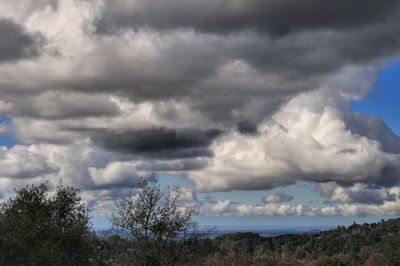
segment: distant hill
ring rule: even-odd
[[[264,237],[257,233],[232,233],[219,236],[212,240],[208,240],[209,249],[212,250],[208,255],[206,265],[211,265],[216,262],[219,265],[394,265],[400,265],[400,219],[390,219],[390,220],[369,224],[354,224],[348,227],[339,226],[335,229],[316,233],[307,233],[282,235],[274,237]]]
[[[266,229],[259,232],[236,232],[220,235],[221,232],[213,232],[205,237],[194,240],[193,247],[195,247],[185,263],[178,265],[197,266],[243,266],[252,265],[259,266],[263,265],[268,266],[298,266],[308,265],[317,266],[355,266],[359,265],[372,266],[400,266],[400,218],[368,224],[354,224],[348,227],[339,226],[335,229],[323,231],[313,231],[301,232],[297,230],[291,231],[278,231],[286,234],[275,236],[265,236]],[[115,255],[113,265],[128,265],[132,257],[129,252],[129,241],[122,236],[121,232],[115,231],[104,231],[101,237],[102,241],[112,248],[110,252]]]

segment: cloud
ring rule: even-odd
[[[48,119],[67,118],[97,116],[113,116],[118,115],[119,111],[117,104],[113,102],[110,96],[106,95],[98,95],[100,94],[90,95],[81,93],[48,91],[32,99],[31,105],[28,105],[26,112],[33,116]],[[27,109],[31,106],[31,110]]]
[[[34,148],[17,145],[12,148],[0,147],[0,179],[27,179],[41,176],[56,172],[57,171],[57,167],[49,162],[46,157],[41,154],[37,152],[33,149]]]
[[[58,4],[58,0],[38,0],[34,1],[16,0],[3,0],[0,4],[0,16],[5,17],[19,21],[24,21],[29,18],[29,16],[37,10],[41,10],[45,8],[57,8]]]
[[[189,27],[173,23],[169,25],[174,29],[166,31],[155,26],[151,28],[139,24],[135,31],[123,26],[117,34],[103,35],[96,34],[95,23],[103,11],[103,23],[113,24],[120,17],[113,14],[141,6],[144,15],[159,7],[157,1],[137,1],[105,2],[106,9],[102,9],[101,1],[41,1],[36,4],[32,3],[15,11],[8,9],[12,2],[6,2],[5,7],[10,16],[32,32],[39,32],[47,41],[40,56],[28,62],[0,66],[0,103],[7,103],[7,107],[0,110],[12,118],[16,137],[20,141],[28,144],[43,143],[71,143],[75,140],[89,138],[101,147],[117,152],[132,153],[160,159],[194,157],[211,157],[210,145],[216,137],[235,128],[245,134],[256,134],[260,123],[269,119],[281,105],[299,93],[314,90],[339,70],[350,65],[376,63],[387,56],[395,55],[398,50],[391,42],[399,29],[393,22],[397,18],[392,14],[393,2],[380,4],[378,9],[372,1],[360,11],[363,15],[356,19],[338,19],[327,25],[322,25],[318,19],[311,23],[294,23],[299,27],[278,38],[241,28],[234,28],[221,31],[201,30],[196,23]],[[282,14],[279,20],[286,21],[286,11],[293,10],[294,14],[313,13],[320,9],[316,2],[310,1],[307,10],[292,1],[284,9],[280,3],[255,1],[248,2],[236,1],[240,25],[271,33],[269,18],[276,21],[275,14]],[[189,12],[195,6],[204,6],[195,10],[207,11],[224,2],[174,1],[170,5],[186,6]],[[352,4],[335,5],[331,3],[333,10],[352,10]],[[163,8],[163,14],[172,20],[178,16]],[[258,14],[258,10],[268,10],[266,14]],[[271,8],[266,9],[258,8],[265,5]],[[157,21],[149,15],[149,21]],[[228,11],[234,8],[227,4]]]
[[[211,207],[211,211],[215,214],[219,215],[228,214],[232,211],[233,205],[234,204],[230,201],[228,200],[224,200],[222,201],[218,201],[214,204]]]
[[[17,145],[12,148],[1,147],[0,164],[1,167],[0,176],[3,183],[2,191],[7,191],[24,183],[35,183],[48,181],[55,186],[61,177],[65,185],[71,185],[76,186],[84,190],[111,189],[115,187],[130,187],[136,184],[139,177],[148,178],[153,177],[144,170],[138,170],[135,166],[140,162],[130,162],[125,160],[117,155],[100,149],[95,146],[88,140],[80,140],[68,145],[51,144]]]
[[[273,35],[281,35],[294,30],[306,30],[324,28],[347,28],[360,27],[364,24],[378,22],[398,7],[398,2],[391,0],[384,3],[378,3],[374,1],[363,1],[359,0],[348,2],[327,1],[323,7],[318,0],[308,0],[300,2],[293,0],[283,2],[278,0],[238,0],[234,1],[224,0],[208,1],[186,0],[174,0],[166,2],[161,0],[138,1],[134,0],[125,0],[123,1],[107,1],[97,25],[99,32],[108,32],[122,28],[130,27],[136,29],[143,27],[151,27],[158,30],[173,30],[177,28],[194,29],[198,31],[223,33],[248,29],[253,29]]]
[[[111,188],[113,189],[105,188],[107,189],[91,190],[85,190],[81,192],[82,198],[86,203],[88,208],[90,208],[97,214],[105,216],[109,214],[111,209],[115,207],[115,199],[122,197],[125,191],[120,188]]]
[[[400,192],[399,187],[395,186],[386,191],[387,195],[385,196],[385,200],[380,202],[379,200],[374,203],[370,202],[371,203],[352,203],[340,204],[336,206],[326,207],[321,207],[318,211],[318,215],[333,216],[337,215],[348,216],[357,216],[380,215],[387,215],[396,216],[400,215]],[[371,195],[370,190],[366,193]]]
[[[241,205],[243,204],[237,206],[235,211],[235,215],[242,216],[295,216],[306,215],[308,214],[306,209],[302,204],[297,205],[277,204],[270,204],[254,206],[255,205]]]
[[[155,180],[155,173],[143,171],[138,170],[136,162],[110,162],[105,168],[99,169],[91,166],[88,170],[91,177],[96,187],[106,187],[110,188],[111,186],[115,185],[123,187],[136,186],[142,181],[147,180]]]
[[[266,195],[263,199],[263,202],[268,203],[276,203],[289,202],[293,200],[294,198],[293,196],[282,192],[283,193],[270,194]]]
[[[130,155],[111,152],[103,149],[95,145],[88,139],[84,140],[76,140],[75,142],[66,144],[52,144],[16,145],[12,148],[1,147],[0,152],[0,182],[2,185],[1,191],[6,192],[14,187],[18,187],[27,183],[38,183],[48,181],[54,186],[59,182],[59,178],[62,178],[64,184],[76,186],[85,191],[98,190],[100,191],[105,190],[125,189],[135,187],[143,180],[150,181],[156,181],[158,177],[158,173],[168,173],[175,174],[185,171],[203,167],[200,159],[193,158],[170,160],[157,160],[149,158],[142,158]],[[186,199],[190,194],[196,202],[196,195],[194,191],[182,188],[180,191]]]
[[[383,149],[388,152],[395,154],[400,154],[400,147],[399,136],[390,129],[385,123],[382,119],[377,116],[365,116],[361,114],[354,114],[353,118],[349,127],[352,132],[360,134],[374,140],[380,141]]]
[[[34,182],[65,177],[65,182],[82,188],[93,203],[96,190],[107,202],[111,194],[130,185],[140,176],[152,177],[152,173],[185,174],[203,191],[264,189],[288,185],[303,180],[324,184],[331,181],[337,186],[328,197],[334,205],[325,210],[277,203],[263,207],[241,206],[242,213],[312,214],[377,212],[372,206],[386,206],[382,209],[394,214],[391,188],[398,185],[399,167],[400,139],[380,118],[355,113],[350,110],[350,101],[362,99],[374,83],[385,61],[399,55],[399,5],[397,1],[328,1],[321,6],[320,1],[236,0],[199,1],[195,0],[145,0],[35,1],[3,0],[0,4],[0,31],[8,34],[0,44],[0,113],[11,120],[8,129],[19,143],[20,153],[14,148],[3,150],[4,178],[0,179],[3,190],[22,183],[21,178]],[[214,210],[218,213],[228,213],[241,204],[219,201]],[[361,189],[368,191],[364,198],[360,193]],[[26,167],[15,167],[23,163]]]
[[[41,36],[38,34],[32,34],[27,32],[22,25],[20,25],[9,19],[1,18],[0,16],[0,34],[2,37],[0,44],[0,62],[15,61],[32,57],[38,56],[40,52],[40,48],[42,40]]]
[[[392,189],[379,187],[368,186],[364,184],[355,184],[350,187],[343,187],[339,186],[333,182],[319,184],[319,189],[322,195],[328,198],[330,202],[350,203],[369,204],[382,204],[386,201],[390,202],[396,200],[396,194],[392,193]]]
[[[192,189],[184,187],[180,187],[176,188],[175,187],[171,187],[170,194],[171,192],[171,198],[176,198],[178,202],[197,202],[197,196],[196,192]]]
[[[236,216],[356,216],[387,215],[397,216],[400,215],[400,192],[399,187],[394,187],[389,190],[391,196],[382,201],[376,202],[354,203],[350,203],[327,206],[315,207],[302,204],[293,205],[276,203],[256,204],[248,204],[236,203],[234,204],[228,200],[220,201],[211,207],[212,212],[215,214],[220,214]]]
[[[186,150],[190,149],[207,148],[213,139],[222,133],[217,130],[209,130],[205,131],[200,129],[191,128],[178,130],[162,128],[151,128],[153,129],[134,130],[136,131],[130,130],[119,132],[103,132],[104,136],[99,135],[94,137],[94,141],[98,141],[105,147],[112,150],[117,150],[135,153],[136,152],[150,153],[159,152],[166,150],[173,152],[175,150],[179,149]]]
[[[400,144],[400,139],[393,134],[375,134],[373,139],[361,134],[365,125],[354,131],[361,121],[368,121],[368,119],[360,119],[361,114],[353,114],[348,107],[348,101],[338,93],[331,90],[323,89],[313,92],[305,93],[293,98],[269,119],[259,125],[258,135],[245,135],[232,131],[213,142],[211,147],[214,156],[208,159],[208,166],[197,172],[190,173],[190,178],[195,182],[198,189],[204,191],[211,191],[241,189],[265,189],[294,183],[299,180],[310,181],[320,183],[330,181],[335,181],[343,184],[364,183],[389,186],[399,182],[400,158],[398,153],[393,153],[394,149],[381,144],[389,139],[385,136],[390,136],[390,141],[396,145]],[[387,132],[387,126],[382,123],[377,123],[382,127],[374,129],[375,132]]]
[[[13,104],[11,102],[7,101],[4,100],[0,98],[0,114],[4,114],[10,112],[13,108]]]

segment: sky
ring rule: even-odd
[[[0,154],[0,195],[4,202],[15,188],[48,181],[52,189],[60,182],[80,188],[83,199],[93,211],[95,227],[108,227],[107,216],[112,210],[114,198],[133,188],[143,179],[163,186],[180,185],[180,207],[196,206],[202,211],[198,219],[202,225],[255,226],[334,225],[377,220],[400,216],[400,93],[398,87],[400,83],[400,3],[395,0],[380,2],[372,0],[330,1],[304,0],[198,0],[1,0],[0,5]]]

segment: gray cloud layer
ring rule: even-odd
[[[8,37],[0,39],[0,113],[13,119],[6,130],[15,133],[15,139],[36,152],[31,161],[13,150],[5,150],[0,162],[6,165],[23,161],[28,167],[19,173],[17,166],[1,174],[6,188],[23,175],[39,180],[48,175],[68,176],[83,188],[105,190],[132,185],[141,175],[152,180],[155,172],[187,175],[202,190],[263,189],[290,184],[303,180],[321,183],[331,181],[340,186],[351,186],[356,183],[387,187],[394,186],[399,181],[400,139],[378,118],[352,113],[349,104],[351,100],[362,98],[370,89],[386,59],[398,56],[400,30],[399,1],[323,1],[309,0],[305,1],[251,0],[198,0],[44,1],[5,0],[0,5],[0,34]],[[345,192],[347,201],[375,203],[390,202],[390,197],[371,189],[368,199],[360,198],[355,189]],[[226,202],[216,208],[219,213],[231,208]],[[82,154],[82,161],[72,158],[71,154]],[[94,155],[95,151],[102,152],[102,156]]]
[[[281,192],[282,193],[270,194],[266,195],[263,199],[263,202],[268,203],[276,203],[289,202],[293,200],[294,198],[292,195]]]
[[[40,34],[32,34],[27,32],[22,25],[20,25],[9,19],[1,18],[0,16],[0,33],[1,37],[0,46],[0,61],[13,61],[17,60],[31,57],[39,55],[41,42],[42,42]]]
[[[186,151],[183,156],[189,157],[191,153],[202,152],[202,148],[208,148],[212,140],[222,133],[217,130],[210,130],[206,131],[194,128],[174,130],[163,128],[153,128],[151,129],[146,129],[133,131],[115,132],[103,132],[94,137],[94,141],[97,141],[108,149],[133,153],[159,153],[168,150],[173,158],[174,151],[178,150]]]
[[[287,1],[273,0],[210,0],[203,1],[189,0],[174,0],[170,1],[156,0],[146,1],[107,1],[97,25],[100,32],[115,30],[121,27],[132,27],[136,29],[143,27],[152,27],[158,30],[173,30],[177,28],[187,28],[207,32],[215,32],[219,33],[252,29],[278,36],[294,31],[327,28],[342,29],[358,27],[362,27],[366,24],[382,21],[382,18],[390,14],[398,5],[397,1],[391,0],[380,3],[374,0],[338,1],[330,0],[326,1],[310,0],[301,1],[291,0]]]

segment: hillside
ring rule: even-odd
[[[284,235],[275,237],[262,237],[258,234],[252,233],[236,233],[228,234],[218,237],[213,240],[203,240],[205,245],[209,251],[204,260],[203,265],[313,265],[400,265],[400,219],[390,219],[390,220],[369,224],[354,224],[348,227],[340,226],[333,230],[325,231],[319,233],[309,234]]]

